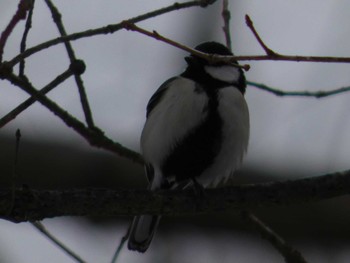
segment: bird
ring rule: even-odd
[[[248,107],[244,97],[246,89],[246,80],[242,68],[238,66],[237,60],[231,64],[220,62],[211,62],[206,59],[190,53],[185,59],[187,66],[184,72],[165,81],[156,91],[149,100],[146,110],[146,121],[143,128],[140,141],[141,149],[145,164],[145,170],[149,184],[148,189],[153,191],[161,189],[184,189],[191,186],[199,186],[203,189],[209,187],[216,187],[219,183],[224,182],[240,167],[248,147],[250,125]],[[161,217],[157,215],[141,215],[135,217],[131,225],[128,243],[128,249],[144,253],[149,247]],[[217,42],[211,41],[197,45],[195,49],[203,53],[230,56],[234,55],[227,47]]]

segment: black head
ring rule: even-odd
[[[219,43],[215,42],[205,42],[195,47],[195,49],[204,53],[214,54],[221,55],[225,55],[232,56],[233,54],[227,47]]]
[[[242,69],[236,66],[227,64],[223,62],[219,62],[214,64],[205,59],[191,54],[191,55],[185,58],[188,65],[187,70],[181,75],[194,80],[202,85],[211,87],[218,88],[224,87],[230,85],[235,85],[244,95],[246,84],[244,74]],[[204,53],[221,55],[228,56],[232,56],[233,54],[228,48],[221,44],[216,42],[205,42],[195,47],[195,49]],[[234,64],[238,64],[236,61]]]

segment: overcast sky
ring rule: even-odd
[[[250,109],[251,121],[251,139],[245,166],[254,165],[284,176],[297,170],[311,176],[328,172],[348,169],[350,154],[350,124],[348,115],[350,92],[322,99],[287,97],[281,98],[253,87],[248,87],[246,97]],[[185,66],[184,60],[185,52],[134,32],[122,30],[110,35],[96,36],[72,42],[78,57],[85,61],[87,69],[82,77],[84,81],[96,124],[111,138],[138,151],[138,142],[145,119],[145,109],[148,99],[163,81],[182,72]],[[231,15],[231,29],[234,53],[238,55],[264,54],[262,50],[245,24],[244,15],[249,14],[261,36],[269,47],[282,54],[323,56],[350,56],[349,19],[350,2],[345,0],[331,1],[310,0],[306,1],[287,0],[283,1],[270,0],[240,1],[230,1]],[[286,90],[306,90],[311,91],[328,90],[350,85],[349,64],[278,62],[240,62],[251,64],[251,70],[246,73],[246,79]],[[114,23],[174,3],[170,1],[117,1],[113,0],[95,1],[55,1],[62,14],[67,32],[73,33]],[[194,46],[203,41],[212,40],[223,42],[221,11],[221,0],[207,9],[192,8],[153,18],[138,25],[150,30],[157,30],[160,34],[190,46]],[[52,140],[69,143],[76,143],[77,147],[84,147],[88,144],[66,126],[55,116],[39,104],[34,105],[1,130],[1,134],[13,134],[19,127],[26,138]],[[69,66],[69,62],[65,51],[61,45],[34,55],[27,60],[26,73],[37,88],[41,88]],[[33,21],[33,28],[30,32],[28,42],[29,47],[58,36],[57,30],[43,1],[37,0]],[[50,97],[78,118],[83,119],[76,87],[71,79],[50,93]],[[1,80],[0,113],[4,115],[27,97],[25,93]],[[12,34],[6,46],[4,59],[9,60],[18,53],[23,21]],[[4,28],[16,10],[17,1],[1,0],[0,13],[0,31]],[[202,26],[208,20],[210,25]]]

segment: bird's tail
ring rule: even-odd
[[[130,232],[128,244],[128,248],[131,250],[135,250],[143,253],[147,250],[151,242],[158,224],[161,217],[162,216],[152,215],[142,215],[140,216],[136,216],[133,221]]]

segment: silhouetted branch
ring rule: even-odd
[[[251,67],[248,65],[238,65],[235,60],[233,60],[234,56],[224,56],[220,55],[203,53],[203,52],[197,50],[172,40],[161,35],[158,32],[154,31],[152,32],[144,29],[135,25],[135,24],[131,23],[127,20],[123,22],[124,29],[128,30],[135,31],[155,39],[166,43],[170,45],[178,48],[188,52],[192,54],[205,59],[213,63],[218,62],[223,62],[232,64],[244,69],[247,71]]]
[[[32,225],[45,236],[52,242],[77,262],[82,263],[86,263],[86,261],[85,261],[78,255],[67,246],[64,244],[53,235],[49,232],[43,224],[39,222],[31,222]]]
[[[281,237],[251,212],[246,211],[242,213],[242,217],[252,225],[259,232],[261,236],[272,244],[274,248],[278,250],[280,254],[284,257],[286,263],[307,263],[307,262],[298,250],[297,250],[292,247]]]
[[[65,36],[50,40],[28,49],[11,60],[7,62],[8,66],[12,67],[22,60],[32,55],[33,54],[50,47],[58,44],[83,38],[104,34],[110,34],[120,30],[124,28],[122,21],[121,23],[109,25],[102,27],[94,29],[90,29],[82,32],[75,33]],[[195,0],[182,3],[175,3],[169,6],[162,8],[128,19],[129,23],[137,23],[154,17],[174,11],[195,6],[204,7],[213,4],[217,0],[203,0],[199,1]]]
[[[278,54],[272,51],[270,55],[244,56],[223,56],[219,55],[207,54],[203,53],[170,39],[163,36],[155,31],[149,31],[135,25],[128,20],[122,22],[122,26],[128,30],[135,31],[153,38],[188,52],[197,56],[208,60],[213,63],[218,62],[222,62],[230,64],[234,64],[238,61],[251,61],[255,60],[260,61],[264,60],[283,61],[306,62],[317,62],[340,63],[350,63],[350,57],[334,57],[312,56],[297,56],[284,55]],[[250,66],[245,64],[246,65],[239,65],[246,70],[249,70]]]
[[[113,141],[109,138],[104,135],[100,130],[96,129],[91,129],[87,127],[80,121],[74,117],[69,113],[63,109],[57,104],[42,93],[33,87],[29,81],[22,79],[15,75],[6,67],[0,69],[0,78],[5,79],[26,92],[47,108],[53,113],[61,119],[66,125],[74,130],[89,142],[93,146],[111,151],[123,157],[127,158],[136,162],[142,163],[143,161],[142,157],[137,153],[129,149],[124,147],[120,144]],[[85,71],[84,63],[78,60],[70,67],[74,69],[72,70],[76,73],[81,74]]]
[[[16,190],[14,206],[11,213],[7,213],[11,203],[11,189],[0,189],[0,218],[16,222],[41,220],[47,218],[61,216],[114,216],[147,214],[180,215],[223,211],[244,210],[258,207],[279,205],[302,204],[313,201],[318,201],[344,195],[350,193],[350,170],[344,172],[340,172],[316,177],[279,182],[235,186],[212,189],[206,189],[205,194],[198,197],[192,189],[184,190],[161,190],[154,192],[147,190],[119,190],[95,189],[49,190],[21,189]]]
[[[92,129],[96,129],[93,119],[92,114],[86,93],[82,78],[81,79],[81,74],[74,74],[75,79],[78,89],[81,103],[85,118],[88,127]],[[61,15],[60,13],[54,4],[49,0],[45,0],[45,1],[51,12],[53,20],[57,27],[60,33],[63,37],[67,35],[65,28],[61,19]],[[65,42],[64,42],[70,62],[72,63],[77,60],[75,53],[69,41]]]
[[[32,4],[32,0],[20,0],[19,4],[18,5],[16,13],[14,15],[5,29],[1,34],[0,39],[0,64],[2,61],[2,57],[4,49],[6,43],[8,38],[15,27],[19,22],[20,20],[24,20],[26,18],[26,14],[27,12],[30,8]]]
[[[306,97],[310,97],[321,98],[346,92],[350,91],[350,87],[349,86],[331,90],[327,91],[316,91],[312,92],[306,91],[285,91],[278,89],[273,88],[261,83],[251,82],[253,81],[247,81],[248,85],[256,87],[256,88],[270,92],[278,96],[291,96]]]
[[[0,120],[0,128],[4,127],[6,124],[13,120],[21,113],[29,107],[34,103],[36,102],[36,99],[32,96],[19,105],[3,117]],[[59,75],[52,81],[39,91],[40,93],[45,94],[49,92],[56,87],[62,83],[71,76],[73,75],[73,72],[70,67],[69,69]]]
[[[31,0],[32,2],[31,6],[29,10],[28,15],[26,22],[25,27],[21,41],[20,48],[20,52],[23,53],[26,49],[26,45],[27,37],[31,28],[32,24],[32,19],[35,1],[36,0]],[[25,64],[25,60],[23,60],[20,62],[19,69],[19,75],[20,77],[24,77],[25,73],[24,74]]]

